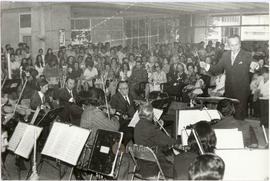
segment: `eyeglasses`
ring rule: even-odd
[[[123,88],[118,88],[122,90],[127,90],[129,88],[127,87],[121,87]]]

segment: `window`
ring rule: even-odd
[[[241,39],[242,41],[249,40],[249,41],[252,40],[260,40],[264,41],[265,40],[269,40],[269,27],[267,26],[248,26],[246,27],[241,27]]]
[[[269,15],[245,15],[247,16],[242,16],[242,25],[268,25],[269,23]]]
[[[20,28],[31,28],[31,14],[21,14],[20,17]]]
[[[209,17],[208,24],[210,26],[229,26],[240,25],[240,16],[212,16],[214,17]]]
[[[202,16],[198,15],[194,16],[192,20],[194,29],[194,42],[197,43],[201,41],[206,41],[211,40],[214,42],[219,41],[225,44],[225,48],[227,48],[227,41],[228,37],[234,34],[240,35],[242,41],[262,41],[269,40],[269,15],[263,14],[255,15],[235,15],[233,16],[229,15],[219,16],[221,15],[215,16],[211,16],[207,17],[203,15]]]
[[[86,44],[90,42],[96,43],[99,42],[111,41],[111,45],[118,44],[122,41],[122,18],[77,18],[71,20],[71,36],[72,44]]]

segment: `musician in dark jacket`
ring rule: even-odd
[[[188,169],[190,165],[196,157],[200,154],[200,150],[193,134],[191,133],[188,138],[188,146],[191,148],[186,152],[175,156],[174,161],[174,179],[179,180],[188,180]],[[194,125],[194,129],[197,133],[198,136],[201,142],[201,145],[205,153],[214,153],[214,150],[216,146],[216,136],[214,131],[211,127],[209,123],[205,121],[200,121]]]
[[[135,144],[140,145],[146,146],[152,149],[155,153],[161,165],[161,167],[164,173],[166,178],[172,178],[173,174],[173,160],[172,162],[173,157],[172,155],[168,156],[164,153],[171,146],[175,143],[174,139],[168,136],[160,130],[160,128],[153,120],[153,108],[151,104],[146,104],[140,108],[139,114],[140,120],[136,125],[134,131],[134,138]],[[139,171],[143,178],[147,178],[152,179],[156,176],[159,170],[156,164],[152,162],[141,160],[138,161],[140,170]]]
[[[41,80],[38,84],[40,89],[39,91],[35,91],[30,100],[30,105],[31,109],[36,110],[38,106],[41,106],[41,109],[45,108],[45,106],[49,106],[49,98],[46,94],[46,93],[48,89],[48,82],[45,80]]]
[[[77,105],[77,96],[75,90],[74,92],[75,82],[74,78],[68,77],[66,81],[66,86],[58,91],[58,96],[60,107],[64,106],[64,110],[61,115],[64,120],[65,121],[70,122],[76,125],[79,125],[80,120],[83,109]]]
[[[129,87],[127,82],[125,81],[120,81],[117,86],[117,93],[113,95],[111,99],[110,104],[113,109],[116,109],[116,112],[120,113],[122,118],[119,120],[120,124],[120,131],[124,132],[123,143],[124,144],[126,145],[132,138],[133,140],[133,128],[128,127],[128,125],[133,116],[136,111],[135,104],[133,98],[129,93]]]
[[[129,93],[129,87],[127,82],[125,81],[120,81],[117,86],[117,93],[112,96],[110,104],[111,104],[112,108],[117,109],[115,110],[119,112],[124,115],[125,115],[130,118],[132,118],[136,110],[135,108],[135,104],[133,98]]]
[[[234,35],[229,38],[229,43],[231,51],[224,52],[220,60],[217,65],[211,66],[203,62],[200,63],[200,65],[212,74],[220,74],[226,72],[225,91],[225,97],[234,98],[238,99],[241,102],[235,107],[236,111],[235,114],[235,118],[240,120],[244,120],[247,115],[247,105],[248,99],[250,92],[250,74],[256,67],[255,63],[251,63],[252,59],[251,54],[241,49],[241,41],[239,35]]]

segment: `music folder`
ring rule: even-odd
[[[58,122],[54,122],[44,147],[41,154],[46,155],[55,158],[70,164],[74,166],[77,164],[78,159],[85,144],[91,132],[90,130],[67,124]]]
[[[35,141],[36,141],[41,133],[42,129],[42,128],[36,126],[21,122],[18,122],[18,123],[12,136],[9,142],[8,149],[16,154],[28,159],[31,152],[34,146]]]

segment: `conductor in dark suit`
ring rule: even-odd
[[[133,116],[136,111],[135,105],[134,101],[132,97],[129,93],[129,87],[127,82],[125,81],[120,81],[117,86],[117,92],[116,94],[112,96],[110,103],[111,107],[121,114],[122,116],[120,117],[123,117],[119,120],[120,126],[119,132],[120,131],[124,132],[123,143],[124,144],[126,145],[132,138],[133,140],[133,133],[134,129],[129,127],[128,126],[129,123]]]
[[[244,120],[247,114],[247,105],[248,99],[250,92],[250,72],[254,71],[254,70],[258,66],[252,61],[252,57],[250,53],[245,51],[241,49],[241,41],[239,35],[234,35],[229,37],[229,41],[230,51],[224,52],[220,60],[217,65],[211,66],[203,62],[200,62],[201,67],[208,71],[212,74],[220,74],[225,71],[226,75],[225,88],[225,96],[229,98],[235,98],[241,102],[235,106],[235,119]]]
[[[76,93],[74,90],[75,85],[75,81],[73,78],[69,77],[66,80],[66,84],[64,88],[59,89],[58,95],[60,107],[64,106],[64,110],[62,113],[62,117],[64,120],[65,121],[70,122],[75,125],[79,125],[80,124],[80,120],[83,110],[83,109],[76,104]]]

